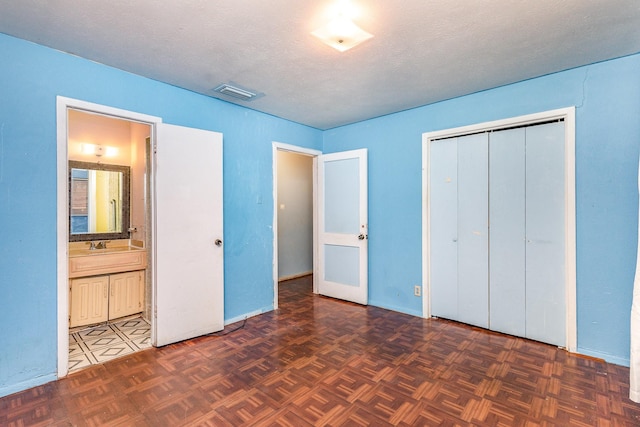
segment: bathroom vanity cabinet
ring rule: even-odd
[[[80,326],[107,321],[108,317],[109,287],[109,275],[99,276],[72,279],[70,282],[69,305],[70,311],[70,327]]]
[[[69,267],[70,284],[69,289],[69,317],[70,327],[83,326],[102,322],[142,312],[144,307],[145,283],[145,270],[147,266],[147,253],[145,249],[126,245],[120,245],[116,242],[108,249],[97,250],[70,248]]]
[[[82,326],[106,321],[142,312],[144,303],[144,270],[137,271],[72,279],[70,283],[70,327]]]

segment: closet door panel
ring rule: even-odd
[[[489,315],[488,310],[488,133],[458,137],[458,314],[458,319],[462,322],[482,327],[488,328]]]
[[[433,316],[456,320],[458,315],[457,240],[457,138],[431,142],[430,147],[430,196],[430,262],[429,267],[431,306],[431,312]]]
[[[526,128],[526,219],[527,223],[526,248],[526,304],[527,320],[526,337],[561,346],[565,346],[565,265],[564,220],[565,216],[564,167],[564,122],[559,122]]]
[[[490,250],[489,254],[490,322],[490,329],[518,336],[525,336],[525,168],[525,128],[507,130],[490,133],[489,150],[489,198]]]

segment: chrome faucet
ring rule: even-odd
[[[101,241],[93,242],[95,241],[90,241],[89,244],[89,250],[103,249],[107,249],[107,243],[110,241]]]

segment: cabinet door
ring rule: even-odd
[[[109,275],[74,279],[71,280],[70,321],[70,327],[82,326],[107,321],[108,317],[108,299]]]
[[[143,275],[143,271],[136,271],[110,275],[110,282],[109,315],[109,320],[138,313],[143,310],[143,294],[144,290]]]

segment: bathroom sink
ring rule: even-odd
[[[69,257],[80,256],[87,256],[102,255],[110,253],[118,252],[141,251],[145,249],[137,247],[131,246],[115,246],[111,247],[108,247],[104,249],[97,249],[81,248],[69,249]]]
[[[102,249],[91,249],[84,247],[71,246],[69,250],[69,277],[73,278],[115,273],[147,269],[147,253],[146,249],[134,246],[122,245],[113,244],[115,245]]]

